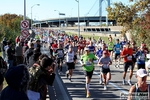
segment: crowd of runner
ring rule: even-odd
[[[1,96],[2,100],[10,100],[5,93],[9,93],[10,90],[14,92],[11,88],[11,86],[17,89],[19,93],[20,89],[21,84],[11,82],[10,76],[13,77],[12,73],[14,69],[13,66],[20,66],[24,67],[18,71],[24,70],[25,65],[30,75],[23,75],[22,78],[25,78],[27,82],[23,83],[26,84],[29,82],[29,86],[24,85],[27,90],[31,90],[40,93],[40,100],[46,100],[46,94],[47,90],[46,85],[52,85],[55,78],[55,74],[58,68],[58,72],[61,76],[64,63],[67,67],[66,76],[72,83],[72,79],[73,71],[78,61],[80,62],[84,72],[85,76],[85,83],[86,97],[90,97],[90,84],[95,66],[100,66],[100,72],[99,83],[104,85],[104,90],[107,90],[107,85],[111,79],[111,70],[110,66],[112,66],[112,61],[115,68],[120,68],[120,62],[124,63],[123,69],[122,84],[126,84],[126,75],[129,70],[129,76],[127,82],[130,86],[133,85],[131,79],[132,81],[133,70],[135,69],[135,65],[137,64],[138,74],[137,74],[139,82],[136,86],[141,84],[146,81],[143,77],[146,77],[149,70],[148,69],[149,64],[146,66],[147,57],[146,56],[149,52],[147,47],[145,43],[141,43],[138,47],[134,40],[127,41],[124,37],[122,39],[116,38],[114,39],[110,34],[107,41],[100,38],[97,40],[93,37],[86,38],[82,36],[73,35],[69,35],[64,32],[57,31],[53,30],[43,30],[37,34],[36,34],[35,38],[22,39],[18,36],[15,41],[15,45],[13,48],[13,41],[7,40],[5,37],[2,43],[2,57],[7,64],[6,78],[7,84],[9,82],[7,90],[6,88],[2,91]],[[43,53],[41,48],[45,48],[49,51],[50,55],[47,55]],[[143,86],[147,89],[144,90],[140,87],[136,87],[143,91],[148,91],[148,87],[145,82]],[[131,87],[130,92],[131,93],[134,91],[135,85],[134,86]],[[27,99],[19,99],[22,100],[29,100]],[[24,94],[21,95],[25,98]],[[28,80],[30,76],[31,80]],[[140,80],[141,76],[142,80]],[[21,77],[16,77],[19,78]]]

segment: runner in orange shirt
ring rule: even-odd
[[[126,84],[125,80],[127,71],[130,66],[130,73],[128,83],[130,86],[132,85],[131,80],[133,73],[134,66],[133,65],[132,57],[133,53],[133,49],[131,48],[130,47],[130,42],[129,44],[127,41],[126,46],[121,53],[121,56],[124,60],[124,66],[123,79],[123,85]]]

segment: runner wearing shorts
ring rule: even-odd
[[[108,49],[108,50],[110,54],[111,59],[113,56],[113,52],[114,44],[111,37],[110,39],[109,37]]]
[[[85,47],[85,54],[81,56],[81,59],[82,63],[81,64],[83,68],[86,80],[86,86],[85,84],[86,90],[86,96],[87,98],[90,97],[90,90],[89,92],[90,83],[93,73],[94,69],[94,65],[93,60],[96,60],[96,58],[94,54],[90,53],[90,52],[88,47]]]
[[[127,41],[126,46],[121,53],[121,57],[124,58],[124,66],[123,79],[123,85],[126,84],[125,80],[127,71],[130,66],[130,73],[128,83],[130,86],[132,85],[131,80],[133,73],[134,66],[133,65],[132,57],[133,53],[133,49],[131,48],[130,47],[130,43],[128,42]]]
[[[110,78],[111,80],[111,75],[109,66],[113,63],[112,62],[109,56],[108,57],[108,52],[107,51],[103,51],[103,55],[100,59],[98,63],[102,68],[102,74],[104,82],[104,90],[107,90],[106,81],[107,83],[108,85]]]
[[[115,56],[114,60],[115,58],[115,67],[118,68],[119,68],[120,64],[120,56],[121,46],[119,42],[119,39],[116,39],[116,43],[114,47],[114,52]],[[118,59],[118,63],[117,65],[117,61]]]
[[[66,73],[67,79],[69,76],[69,79],[72,83],[71,77],[72,79],[73,69],[75,69],[75,61],[74,63],[75,54],[72,48],[72,46],[69,46],[69,49],[67,54],[66,55],[66,63],[68,67],[68,71]]]

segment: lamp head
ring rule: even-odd
[[[39,6],[40,6],[40,4],[36,4]]]

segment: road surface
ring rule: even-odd
[[[109,100],[113,99],[111,100],[121,99],[121,94],[128,93],[128,91],[130,87],[128,84],[124,85],[122,85],[122,76],[123,68],[123,64],[122,62],[120,68],[115,68],[113,63],[110,67],[112,76],[112,78],[107,86],[107,90],[104,90],[104,89],[103,85],[99,84],[99,66],[95,65],[95,69],[90,85],[90,90],[91,96],[90,98],[86,98],[85,89],[85,77],[83,73],[83,71],[81,66],[78,61],[75,68],[75,69],[73,73],[72,82],[70,82],[67,78],[65,74],[66,70],[66,67],[64,63],[63,68],[63,74],[59,75],[60,74],[56,73],[56,77],[54,83],[52,87],[50,86],[48,86],[48,99],[46,100],[101,100],[105,99]],[[136,73],[136,68],[135,68],[133,77],[132,78],[132,83],[134,84],[136,81],[135,75]],[[42,53],[45,53],[49,55],[49,50],[45,48],[42,48]],[[126,80],[127,82],[128,76],[128,75],[127,73]]]

